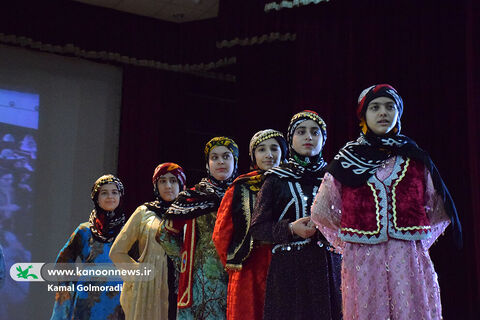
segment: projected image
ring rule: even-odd
[[[21,311],[20,305],[24,304],[28,293],[28,282],[15,282],[8,276],[11,265],[18,262],[27,262],[31,261],[30,247],[33,228],[32,222],[33,218],[33,200],[34,188],[33,184],[37,151],[36,133],[38,126],[39,95],[0,89],[0,244],[3,249],[7,275],[4,285],[0,290],[0,319],[6,319]]]

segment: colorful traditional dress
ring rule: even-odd
[[[299,223],[309,220],[311,204],[323,178],[326,163],[320,154],[327,137],[326,124],[315,111],[305,110],[294,115],[291,120],[287,132],[287,139],[289,146],[289,161],[265,172],[266,179],[258,195],[251,226],[252,237],[256,241],[268,242],[273,245],[271,264],[268,272],[264,311],[264,319],[341,319],[340,270],[340,256],[334,252],[324,238],[317,232],[305,239],[294,233],[291,223],[301,219]],[[293,144],[295,135],[295,141],[303,145],[307,144],[312,148],[299,154]],[[310,227],[308,231],[316,231]]]
[[[259,193],[252,223],[252,234],[255,240],[273,243],[271,264],[268,273],[264,312],[264,319],[341,319],[340,274],[341,257],[332,251],[329,245],[318,232],[313,238],[303,239],[292,235],[288,224],[302,217],[310,216],[310,206],[323,178],[323,170],[324,164],[306,168],[301,166],[290,158],[288,163],[267,171],[265,181]]]
[[[129,219],[117,237],[110,252],[110,256],[119,269],[126,265],[132,264],[145,263],[152,267],[154,272],[154,279],[147,281],[125,281],[120,300],[127,320],[158,319],[176,319],[176,271],[171,260],[166,254],[164,249],[155,239],[157,231],[164,222],[164,215],[172,202],[162,199],[157,183],[160,178],[170,173],[175,177],[178,184],[178,190],[182,190],[186,182],[186,176],[181,166],[171,162],[159,164],[155,169],[152,179],[155,200],[139,206]],[[132,258],[129,254],[133,248],[138,248],[138,257]]]
[[[263,171],[257,170],[238,177],[227,191],[219,208],[213,238],[219,257],[229,274],[227,302],[227,319],[262,319],[265,294],[267,272],[271,258],[271,244],[254,242],[250,233],[251,216],[253,212],[256,196],[264,180]]]
[[[112,263],[109,257],[110,248],[115,238],[125,223],[125,217],[118,207],[113,211],[106,211],[99,206],[98,197],[102,186],[106,184],[114,184],[120,195],[124,195],[124,187],[120,180],[112,175],[105,175],[97,179],[92,188],[91,198],[96,208],[91,212],[89,221],[79,225],[57,256],[56,263],[74,263],[79,259],[81,263]],[[124,314],[120,304],[122,281],[86,281],[80,277],[79,281],[62,284],[75,286],[75,291],[60,291],[56,293],[55,302],[51,320],[102,320],[106,319],[117,320],[124,319]],[[104,291],[84,290],[89,287],[102,286],[110,288]]]
[[[225,146],[232,153],[234,160],[234,167],[232,175],[223,181],[216,180],[210,173],[208,165],[207,170],[210,177],[202,179],[192,190],[182,191],[166,212],[166,222],[158,229],[157,240],[165,249],[168,255],[175,257],[180,257],[180,273],[177,304],[178,308],[177,319],[226,319],[226,302],[228,277],[218,256],[212,240],[212,235],[216,221],[218,208],[227,188],[233,181],[236,175],[238,160],[238,147],[234,141],[226,137],[215,137],[206,144],[205,151],[205,159],[207,160],[211,150],[217,146]]]
[[[67,291],[60,291],[55,294],[55,303],[51,319],[54,320],[63,320],[68,319],[77,320],[85,320],[124,319],[124,315],[120,303],[120,297],[121,291],[75,291],[71,292]],[[75,263],[78,257],[82,263],[111,263],[109,256],[111,242],[101,242],[94,239],[92,235],[90,222],[81,223],[73,233],[58,255],[56,263]],[[118,281],[102,282],[86,282],[80,281],[73,283],[77,286],[85,286],[89,284],[97,286],[113,286],[120,285],[123,283]]]
[[[343,310],[345,319],[441,319],[441,307],[438,280],[428,250],[449,224],[449,220],[443,208],[443,202],[435,191],[429,172],[421,165],[422,180],[418,181],[424,192],[421,196],[421,207],[426,209],[427,220],[417,225],[402,218],[400,210],[416,202],[413,193],[407,201],[397,196],[403,181],[408,179],[416,164],[411,159],[398,156],[389,159],[385,168],[380,167],[368,181],[369,203],[350,202],[352,193],[331,175],[327,173],[312,209],[312,219],[321,226],[321,231],[330,242],[343,252],[342,277]],[[370,211],[377,213],[372,217],[373,225],[362,225],[362,221],[348,225],[343,214],[356,206],[361,210],[371,206],[376,208]],[[360,187],[352,191],[368,195]],[[395,208],[403,203],[403,208]]]
[[[419,319],[433,320],[442,319],[442,314],[438,281],[428,250],[433,243],[452,221],[456,245],[461,245],[461,228],[453,201],[437,169],[428,155],[410,138],[400,134],[400,120],[403,110],[403,101],[394,88],[386,83],[369,87],[362,92],[358,100],[357,114],[362,131],[358,139],[347,143],[338,153],[327,169],[328,172],[312,207],[312,219],[328,240],[343,253],[342,280],[343,313],[346,319],[375,320],[391,319],[396,320]],[[378,123],[383,123],[384,133],[379,128]],[[376,135],[368,125],[375,126]],[[389,109],[378,101],[385,101]],[[374,100],[381,97],[389,99]]]
[[[147,263],[152,265],[155,276],[153,280],[145,281],[125,281],[121,295],[120,301],[127,320],[158,319],[167,319],[169,304],[168,298],[169,294],[168,281],[168,263],[166,254],[163,248],[155,239],[156,234],[158,229],[163,222],[154,212],[150,210],[144,204],[136,209],[123,228],[114,243],[110,254],[113,261],[117,264],[125,261],[115,259],[116,254],[127,255],[136,241],[138,241],[139,255],[138,263]]]

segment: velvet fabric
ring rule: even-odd
[[[403,179],[399,182],[395,188],[394,196],[392,197],[396,208],[396,223],[395,228],[402,228],[416,226],[428,226],[430,225],[424,205],[426,188],[425,183],[425,167],[421,162],[410,160],[407,171]],[[415,229],[420,232],[427,232],[426,228],[421,229]]]
[[[353,228],[369,232],[377,231],[377,225],[376,208],[374,199],[374,195],[368,184],[359,188],[353,188],[346,186],[343,189],[344,191],[342,195],[342,209],[350,214],[342,215],[342,228]]]
[[[428,232],[430,228],[430,223],[424,206],[425,200],[425,166],[420,162],[411,160],[402,164],[401,172],[401,176],[396,178],[388,185],[382,183],[390,196],[385,199],[382,198],[381,190],[376,189],[375,184],[369,183],[357,188],[346,186],[342,187],[342,207],[341,234],[357,234],[360,238],[358,242],[362,244],[362,239],[368,244],[371,237],[378,237],[387,232],[389,237],[396,238],[396,233],[410,234],[410,240],[421,240],[417,236]],[[387,226],[382,223],[382,207],[386,204],[388,207],[388,211],[392,213],[392,221],[387,223],[396,231],[393,234],[387,231]]]

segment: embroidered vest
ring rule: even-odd
[[[342,216],[339,236],[343,241],[370,244],[374,244],[387,241],[389,237],[404,240],[419,240],[429,238],[431,234],[430,229],[430,223],[425,210],[425,168],[423,163],[407,158],[397,156],[392,173],[382,182],[373,174],[365,185],[355,188],[342,186]]]

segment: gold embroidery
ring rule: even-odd
[[[194,263],[193,258],[191,262],[190,260],[190,267],[188,271],[188,285],[183,295],[179,300],[177,304],[178,307],[185,307],[189,305],[191,297],[190,294],[192,290],[191,288],[192,284],[193,267]],[[192,219],[192,243],[196,242],[195,234],[195,230],[196,226],[195,225],[195,219]],[[190,244],[190,258],[194,257],[194,253],[193,250],[195,246]],[[182,269],[183,267],[183,260],[182,262]],[[184,298],[186,298],[186,301],[184,301]],[[183,254],[182,257],[183,259]]]
[[[233,258],[241,248],[247,234],[250,226],[251,220],[250,196],[250,192],[248,190],[245,185],[240,185],[241,191],[242,210],[245,216],[246,220],[246,227],[245,225],[246,231],[245,236],[240,243],[235,249],[233,253],[228,255],[227,258],[229,260]],[[250,245],[250,252],[252,248],[252,242]],[[246,259],[249,256],[247,255],[248,256],[244,258]]]

